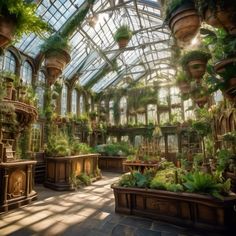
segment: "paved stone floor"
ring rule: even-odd
[[[77,236],[150,236],[198,236],[202,235],[207,236],[216,236],[216,234],[209,234],[197,232],[192,230],[161,222],[139,217],[129,216],[114,213],[114,197],[110,185],[118,179],[119,174],[109,173],[103,173],[102,180],[95,182],[90,186],[84,188],[74,192],[59,192],[48,189],[40,185],[35,187],[38,194],[38,200],[29,205],[2,215],[0,215],[0,236],[10,235],[17,236],[27,236],[31,235],[48,236],[54,235]]]

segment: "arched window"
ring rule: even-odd
[[[109,123],[112,125],[114,125],[114,102],[115,101],[111,100],[109,102]]]
[[[61,115],[65,115],[67,112],[67,99],[68,89],[66,85],[64,84],[63,83],[61,98]]]
[[[122,97],[120,100],[120,124],[124,125],[125,124],[127,123],[127,114],[126,116],[127,112],[127,99],[126,97]]]
[[[84,112],[85,114],[85,100],[84,95],[81,94],[79,100],[80,110],[80,114],[81,116]]]
[[[16,71],[16,59],[14,55],[9,51],[7,51],[5,55],[4,62],[4,70],[9,71],[15,73]]]
[[[78,93],[76,89],[73,89],[72,93],[71,104],[71,111],[72,113],[77,115],[77,105]]]
[[[38,106],[39,110],[43,111],[44,103],[44,95],[45,91],[44,86],[46,81],[44,73],[41,71],[39,71],[38,77],[38,81],[36,89],[36,93],[38,98]]]
[[[25,61],[22,67],[21,74],[22,79],[24,84],[26,84],[31,85],[32,83],[32,78],[33,70],[31,64],[27,61]]]

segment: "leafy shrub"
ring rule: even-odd
[[[228,193],[230,189],[230,178],[226,181],[220,180],[217,176],[211,175],[207,173],[201,172],[195,172],[193,173],[189,173],[183,177],[184,181],[183,185],[188,192],[191,192],[205,194],[209,194],[217,198],[222,199],[224,195]]]

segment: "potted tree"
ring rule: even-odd
[[[49,30],[49,26],[44,22],[37,16],[35,14],[36,8],[36,4],[30,3],[30,4],[23,0],[2,0],[0,3],[0,47],[5,47],[9,44],[11,40],[19,38],[25,33],[32,33],[30,32],[38,33]]]
[[[164,7],[165,11],[165,20],[168,24],[175,38],[180,42],[181,42],[185,43],[190,41],[196,34],[197,33],[200,26],[200,18],[195,8],[194,1],[192,0],[168,0],[170,1],[165,1]]]
[[[210,54],[206,52],[199,50],[194,50],[186,53],[185,53],[181,59],[181,64],[184,70],[189,74],[191,78],[193,78],[197,80],[200,80],[204,74],[206,70],[207,61],[211,58]]]
[[[216,28],[222,28],[228,31],[230,34],[235,35],[236,33],[236,6],[234,1],[220,0],[207,0],[209,1],[201,0],[195,0],[195,4],[198,11],[201,16],[206,23]]]
[[[120,49],[121,49],[125,48],[132,37],[133,34],[131,30],[128,25],[123,25],[119,27],[116,31],[113,37],[114,37],[114,39],[118,44]]]

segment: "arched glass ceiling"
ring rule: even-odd
[[[163,26],[163,22],[161,16],[160,6],[157,1],[145,0],[97,0],[82,25],[71,37],[72,48],[71,57],[72,59],[65,69],[62,75],[67,79],[71,79],[76,73],[78,77],[80,85],[91,87],[93,91],[98,92],[111,86],[119,86],[123,84],[123,78],[129,75],[135,81],[145,78],[145,82],[160,81],[170,81],[173,77],[175,72],[170,60],[171,56],[170,49],[170,34],[167,28]],[[83,4],[85,0],[42,0],[39,5],[37,12],[42,18],[50,23],[57,32],[63,25]],[[33,34],[29,36],[26,36],[16,45],[20,50],[34,58],[40,53],[40,45],[44,41]],[[113,35],[116,30],[122,24],[128,24],[135,33],[125,50],[119,50],[117,45],[113,39]],[[109,73],[103,77],[97,77],[104,67],[111,66],[115,57],[117,59],[118,69]],[[96,14],[97,22],[94,27],[90,27],[90,18]]]

